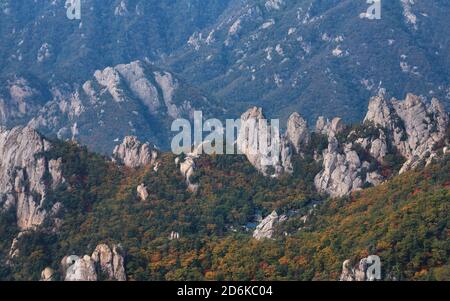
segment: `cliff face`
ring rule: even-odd
[[[272,213],[260,222],[253,233],[253,236],[256,240],[271,239],[273,238],[276,226],[284,222],[288,219],[286,215],[281,215],[281,216],[275,211],[272,212]]]
[[[9,126],[20,123],[25,123],[30,117],[35,115],[44,104],[42,100],[44,98],[43,91],[40,91],[39,87],[34,87],[26,78],[14,76],[14,77],[7,80],[4,88],[0,90],[0,125],[5,125]]]
[[[99,244],[95,249],[91,256],[87,255],[80,257],[73,255],[64,257],[61,262],[62,269],[64,273],[63,278],[66,281],[97,281],[99,277],[99,272],[106,276],[107,280],[126,281],[126,272],[125,274],[123,251],[119,245],[114,245],[111,247],[105,244]]]
[[[29,125],[47,135],[54,135],[63,140],[75,140],[90,147],[93,151],[111,154],[118,141],[122,141],[125,137],[133,135],[144,141],[152,141],[159,146],[165,146],[169,145],[170,124],[174,119],[181,118],[191,119],[195,107],[207,111],[211,108],[202,94],[171,73],[166,71],[160,70],[149,64],[141,61],[133,62],[105,68],[94,73],[91,79],[86,81],[78,87],[74,88],[64,85],[52,86],[50,98],[43,108],[29,121]]]
[[[384,94],[381,93],[370,101],[368,112],[365,119],[366,123],[370,122],[383,128],[383,136],[389,137],[396,148],[407,161],[403,166],[400,172],[401,173],[412,169],[436,154],[438,143],[444,139],[449,122],[448,115],[440,102],[434,98],[428,106],[422,98],[409,93],[404,101],[393,100],[386,100]],[[383,159],[383,155],[379,154],[377,159]],[[375,147],[374,155],[376,152],[381,147]],[[381,145],[385,144],[381,141]]]
[[[359,130],[351,130],[344,123],[341,118],[335,118],[331,121],[321,117],[317,121],[315,131],[316,135],[324,135],[328,140],[328,147],[320,154],[316,154],[316,160],[322,162],[322,169],[315,177],[315,186],[318,191],[336,197],[342,197],[369,185],[377,186],[387,178],[382,176],[381,167],[384,163],[387,156],[401,156],[406,161],[399,170],[400,174],[415,168],[423,164],[428,165],[443,149],[448,143],[445,139],[449,121],[449,117],[441,103],[435,98],[429,104],[421,97],[409,93],[404,101],[386,99],[384,90],[380,90],[379,95],[371,99],[364,123],[360,125]],[[276,135],[272,137],[279,141],[280,150],[274,164],[264,166],[263,162],[270,162],[273,158],[260,152],[262,130],[259,123],[266,119],[261,108],[254,107],[246,112],[240,117],[242,124],[237,143],[240,150],[254,167],[264,175],[277,177],[285,173],[289,174],[293,172],[293,155],[298,154],[302,157],[304,151],[310,146],[311,136],[307,123],[298,113],[293,113],[288,120],[286,133]]]
[[[272,133],[270,122],[268,120],[265,126],[261,126],[266,119],[261,108],[254,107],[246,112],[241,116],[241,128],[238,134],[237,144],[239,151],[243,153],[254,167],[264,175],[269,176],[277,177],[285,173],[292,173],[292,149],[287,138],[279,133]],[[266,138],[270,137],[270,142],[267,146],[267,150],[262,149],[262,139]],[[272,144],[277,140],[278,142],[278,151],[273,148],[277,144]]]
[[[113,160],[128,167],[135,168],[143,167],[143,166],[155,164],[158,156],[157,150],[148,143],[143,143],[139,141],[137,137],[133,136],[128,136],[124,138],[123,143],[115,147],[113,154]]]
[[[295,111],[290,117],[287,124],[286,137],[291,144],[294,148],[297,153],[301,153],[305,147],[309,144],[311,137],[309,130],[307,121]]]
[[[323,171],[316,176],[315,183],[318,190],[329,194],[334,197],[340,197],[362,188],[366,184],[379,185],[384,179],[374,167],[374,160],[381,166],[388,155],[400,154],[406,161],[400,169],[400,174],[415,168],[422,164],[427,165],[433,160],[447,143],[445,139],[449,121],[448,115],[443,107],[437,99],[433,99],[428,105],[423,98],[410,94],[409,93],[404,101],[385,99],[384,91],[380,91],[379,95],[371,99],[363,127],[374,129],[370,135],[353,131],[346,137],[345,142],[339,142],[335,135],[341,133],[344,127],[335,119],[330,124],[319,118],[316,131],[327,135],[329,140],[328,149],[323,152]],[[372,158],[366,161],[355,150],[360,149]]]
[[[44,222],[45,218],[52,214],[60,208],[60,204],[54,204],[52,210],[45,209],[45,197],[49,189],[57,186],[64,181],[61,170],[61,160],[47,160],[42,156],[38,156],[51,148],[51,144],[36,132],[28,127],[23,128],[18,127],[11,130],[1,129],[0,132],[0,206],[1,210],[7,210],[15,207],[18,227],[23,231],[30,230],[40,225]]]

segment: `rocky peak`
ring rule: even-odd
[[[309,143],[310,139],[310,135],[308,127],[307,121],[301,117],[297,112],[292,114],[288,120],[287,127],[286,136],[289,141],[295,149],[297,153],[301,153],[302,149]]]
[[[437,99],[433,99],[428,106],[424,98],[409,93],[404,101],[400,101],[393,99],[389,101],[385,99],[383,93],[371,99],[368,111],[365,119],[365,123],[371,123],[382,128],[383,133],[407,161],[401,169],[401,173],[414,168],[434,154],[438,143],[445,139],[446,132],[449,122],[448,115],[443,107]]]
[[[91,257],[94,262],[99,266],[100,270],[104,273],[111,279],[119,281],[126,281],[126,276],[125,272],[124,265],[123,251],[119,245],[113,245],[111,249],[107,244],[99,244],[96,248]]]
[[[49,189],[57,186],[63,182],[60,160],[48,160],[44,157],[39,155],[51,148],[51,144],[34,130],[28,127],[17,127],[10,130],[0,128],[0,210],[6,210],[10,208],[16,208],[17,223],[19,228],[23,231],[30,230],[42,224],[49,213],[44,209],[45,201],[45,197]],[[47,187],[46,174],[50,174],[51,182],[51,186]]]
[[[159,98],[157,87],[153,85],[148,77],[145,72],[145,70],[141,62],[135,61],[128,64],[122,64],[115,67],[115,68],[125,81],[130,89],[138,98],[142,100],[143,104],[148,108],[150,112],[155,113],[161,108],[161,104]]]
[[[120,145],[116,146],[113,152],[113,158],[115,161],[125,165],[126,166],[132,168],[138,168],[146,166],[155,164],[158,154],[155,148],[148,143],[143,143],[139,141],[137,137],[133,136],[127,136]]]
[[[127,64],[120,64],[95,71],[92,78],[76,87],[60,84],[50,87],[51,95],[46,104],[42,104],[31,120],[26,121],[32,127],[47,135],[55,135],[62,140],[75,140],[90,147],[94,151],[110,155],[118,140],[130,135],[137,136],[146,141],[152,141],[161,146],[169,146],[169,136],[161,133],[170,133],[170,121],[179,118],[192,118],[195,107],[206,111],[216,110],[198,90],[191,87],[172,73],[161,70],[148,63],[140,61],[134,61]]]
[[[327,134],[327,127],[329,123],[329,120],[325,119],[325,117],[321,116],[317,119],[315,129],[315,131],[320,134]]]
[[[372,98],[369,103],[368,111],[364,120],[365,123],[370,122],[376,125],[378,125],[384,128],[388,128],[391,126],[391,122],[395,117],[395,111],[392,103],[385,98],[385,93],[382,89],[378,95]]]
[[[368,162],[361,162],[357,152],[353,150],[353,146],[351,143],[340,146],[336,138],[330,136],[329,141],[329,145],[323,154],[323,169],[317,176],[316,174],[315,183],[316,189],[321,192],[327,193],[333,197],[339,197],[344,196],[355,190],[361,189],[366,181],[366,175],[362,175],[362,169],[369,166]]]
[[[77,256],[71,256],[62,260],[67,260],[65,264],[68,266],[66,272],[65,281],[97,281],[97,275],[94,262],[90,256],[86,255],[81,258]]]
[[[258,240],[267,239],[269,239],[273,238],[275,227],[279,224],[287,220],[287,216],[283,215],[279,216],[277,212],[273,211],[269,216],[262,220],[255,230],[253,234],[253,237]]]
[[[342,119],[337,117],[335,118],[331,121],[322,116],[320,117],[319,117],[316,123],[316,132],[330,137],[334,137],[345,130],[345,124],[344,124]]]
[[[381,165],[387,155],[397,150],[407,161],[401,169],[400,173],[413,169],[421,163],[427,164],[437,157],[437,147],[445,138],[449,118],[442,105],[434,98],[429,106],[423,98],[409,93],[404,101],[393,100],[386,100],[385,93],[382,89],[378,95],[370,100],[368,111],[362,127],[366,129],[372,128],[370,134],[358,133],[352,131],[347,138],[348,142],[340,142],[336,139],[336,135],[343,132],[345,126],[340,118],[336,118],[331,122],[320,117],[315,128],[319,133],[326,134],[329,140],[329,145],[323,154],[323,170],[315,177],[315,185],[318,190],[329,194],[334,197],[339,197],[347,195],[353,191],[360,189],[366,184],[378,185],[384,180],[377,170],[369,170],[372,165],[369,161],[362,161],[355,149],[362,148]]]
[[[113,98],[117,102],[123,102],[124,100],[122,95],[123,91],[120,89],[121,79],[119,74],[117,70],[111,67],[109,67],[102,70],[97,70],[94,74],[94,76],[99,85],[105,88]]]
[[[339,280],[348,282],[351,281],[356,281],[360,282],[365,281],[375,281],[375,275],[368,274],[369,263],[372,256],[361,259],[355,267],[351,267],[351,261],[349,260],[344,261],[341,275]]]
[[[255,107],[250,109],[241,116],[241,128],[238,134],[237,144],[239,151],[243,153],[254,167],[264,175],[277,177],[284,173],[292,173],[292,164],[291,160],[292,152],[287,138],[279,133],[271,136],[271,144],[267,146],[270,149],[273,145],[273,139],[279,140],[279,149],[278,156],[275,155],[276,152],[270,151],[265,155],[261,150],[261,142],[258,140],[267,135],[269,131],[264,133],[261,127],[262,121],[266,119],[263,114],[262,108]],[[267,121],[267,128],[270,129],[270,125]],[[272,167],[273,171],[269,168]]]
[[[87,255],[80,257],[73,255],[64,257],[61,262],[65,281],[97,281],[99,272],[101,272],[109,278],[107,280],[126,281],[126,277],[124,265],[124,259],[122,253],[121,247],[117,245],[113,245],[111,249],[107,244],[99,244],[96,248],[91,256]]]

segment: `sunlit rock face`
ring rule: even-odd
[[[413,169],[435,154],[437,145],[445,139],[447,129],[449,122],[448,115],[442,105],[437,99],[433,98],[430,104],[427,104],[423,98],[409,93],[404,101],[394,100],[386,100],[383,91],[378,95],[370,100],[368,112],[364,121],[379,126],[383,129],[383,136],[388,137],[399,152],[407,161],[403,166],[400,173]],[[374,146],[373,152],[379,160],[383,158],[384,141],[378,141]]]
[[[293,113],[290,117],[287,124],[286,136],[287,140],[291,143],[297,153],[301,153],[308,144],[310,142],[311,136],[306,120],[297,113]]]
[[[281,215],[281,216],[275,211],[274,211],[268,216],[262,220],[253,233],[253,236],[256,240],[271,239],[273,238],[276,226],[283,222],[287,220],[287,216],[285,215]]]
[[[119,245],[114,245],[111,247],[105,244],[99,244],[96,248],[91,256],[87,255],[80,257],[73,255],[64,257],[61,262],[61,266],[64,273],[64,277],[65,281],[97,281],[99,278],[99,272],[106,276],[107,280],[126,281],[126,275],[124,265],[123,251]]]
[[[133,136],[127,136],[120,145],[116,146],[113,152],[113,159],[117,162],[131,168],[138,168],[146,166],[155,164],[158,156],[157,150],[148,143],[143,143],[139,141],[137,137]]]
[[[64,181],[61,169],[61,160],[47,160],[42,154],[51,149],[51,144],[34,130],[28,127],[17,127],[10,130],[0,129],[0,207],[3,211],[15,207],[18,227],[23,231],[30,230],[42,224],[47,216],[51,214],[44,208],[47,194],[49,190],[59,185]],[[46,179],[46,175],[50,175],[50,184]]]
[[[339,135],[345,132],[345,126],[340,119],[336,118],[331,122],[322,118],[317,121],[316,132],[327,136],[329,141],[328,147],[323,153],[323,170],[315,177],[315,185],[318,191],[326,193],[334,197],[344,196],[369,184],[377,186],[385,179],[375,170],[371,170],[373,163],[361,159],[356,149],[363,149],[381,165],[387,155],[402,155],[406,161],[398,173],[403,173],[422,165],[427,165],[437,158],[442,146],[448,143],[445,139],[449,121],[448,115],[443,107],[437,99],[433,99],[429,105],[423,98],[413,95],[409,93],[404,101],[390,100],[385,99],[385,93],[382,89],[378,95],[371,99],[363,127],[370,130],[370,134],[358,133],[354,131],[350,132],[344,141],[339,141]]]
[[[352,149],[352,145],[350,144],[345,145],[343,151],[338,150],[339,144],[335,138],[330,138],[328,149],[323,152],[323,170],[316,176],[315,181],[316,188],[320,191],[328,194],[334,197],[338,197],[346,195],[353,191],[360,189],[364,185],[364,180],[360,174],[363,163],[361,161],[357,153]]]
[[[241,116],[241,127],[238,135],[237,144],[239,151],[245,155],[249,161],[258,171],[267,176],[277,177],[285,173],[292,173],[292,150],[287,138],[275,130],[273,126],[264,116],[261,108],[254,107],[250,109]],[[263,143],[263,139],[267,139],[268,142]],[[262,145],[266,145],[265,149]]]
[[[118,142],[129,136],[135,136],[144,141],[151,141],[160,147],[168,147],[170,135],[170,125],[173,120],[180,118],[191,119],[195,108],[208,112],[213,105],[206,97],[173,74],[167,71],[161,70],[150,64],[142,61],[133,61],[129,63],[106,67],[95,71],[90,79],[75,87],[68,85],[57,85],[50,87],[50,92],[46,103],[41,105],[39,110],[28,120],[28,125],[47,135],[57,136],[60,140],[75,140],[94,151],[110,155]]]

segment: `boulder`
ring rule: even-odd
[[[148,199],[149,194],[146,186],[144,185],[146,184],[142,184],[137,187],[137,193],[140,200],[144,202]]]
[[[97,281],[97,275],[94,261],[92,260],[90,256],[87,255],[82,258],[76,259],[74,263],[68,267],[66,273],[65,277],[65,281]],[[72,255],[70,258],[74,258]]]
[[[267,239],[272,239],[274,234],[275,228],[277,225],[287,220],[287,216],[284,215],[280,216],[278,214],[275,210],[271,214],[261,221],[259,225],[256,228],[253,234],[253,237],[258,240]]]
[[[303,149],[307,146],[310,140],[310,135],[307,122],[297,113],[293,113],[290,117],[287,124],[286,138],[292,145],[297,153],[301,153]]]
[[[124,265],[124,259],[122,250],[119,245],[113,245],[111,249],[107,244],[100,244],[95,249],[91,256],[86,255],[82,258],[74,255],[64,257],[61,263],[65,281],[98,281],[98,272],[101,272],[107,276],[108,280],[122,281],[126,281],[126,275]]]

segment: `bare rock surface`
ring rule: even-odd
[[[277,212],[273,211],[272,213],[260,222],[253,234],[253,237],[258,240],[267,239],[272,239],[274,234],[275,228],[277,225],[287,220],[287,216],[283,215],[279,216]]]
[[[155,164],[158,154],[157,150],[148,143],[143,143],[139,141],[137,137],[133,136],[127,136],[120,145],[116,146],[113,152],[113,158],[115,161],[125,165],[126,166],[132,168],[138,168],[146,166]]]
[[[286,136],[289,141],[294,147],[297,153],[301,153],[303,148],[309,143],[311,137],[308,126],[306,120],[297,113],[293,113],[290,117],[288,121],[287,126]]]
[[[395,99],[389,100],[385,99],[384,91],[381,91],[378,96],[371,99],[368,112],[365,118],[365,122],[379,126],[383,129],[385,137],[389,137],[396,148],[407,161],[402,168],[400,173],[413,169],[425,161],[436,152],[436,147],[445,137],[449,121],[448,115],[440,102],[434,98],[429,105],[422,97],[411,94],[408,94],[405,100],[401,101]],[[382,140],[374,146],[374,154],[377,154],[377,149],[384,148]],[[378,159],[383,159],[383,151],[378,155]]]
[[[254,167],[265,176],[270,176],[277,177],[285,173],[293,173],[292,162],[292,151],[287,137],[280,134],[279,130],[275,132],[273,127],[265,117],[261,108],[254,107],[250,109],[241,116],[241,128],[238,134],[237,144],[239,151],[243,153]],[[263,143],[263,139],[268,139],[269,143]],[[266,145],[266,149],[261,145]]]
[[[122,252],[121,247],[117,245],[113,245],[112,248],[105,244],[99,244],[96,248],[91,256],[87,255],[80,257],[73,255],[64,257],[61,263],[64,274],[65,281],[97,281],[100,273],[107,276],[108,280],[122,281],[126,281],[126,275],[124,265],[124,258]]]
[[[21,231],[31,230],[42,224],[49,213],[45,208],[46,195],[49,190],[61,184],[64,180],[62,174],[60,160],[52,160],[48,161],[45,157],[39,155],[51,149],[51,144],[34,130],[28,127],[17,127],[10,130],[0,128],[0,210],[7,210],[11,208],[15,208],[17,219],[17,224]],[[46,179],[46,174],[50,174],[51,186],[47,188]]]
[[[146,186],[144,185],[146,184],[142,184],[137,187],[137,194],[140,200],[144,202],[148,199],[149,194]]]

